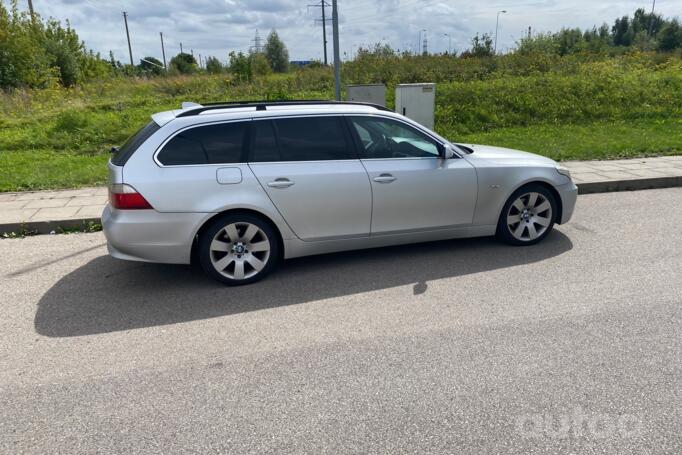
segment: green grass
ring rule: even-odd
[[[29,151],[18,151],[0,152],[0,191],[40,190],[102,185],[106,184],[107,172],[106,164],[109,157],[108,154],[90,155],[81,155],[69,153],[56,153],[52,150],[33,150]]]
[[[437,80],[436,131],[454,141],[504,146],[538,153],[558,160],[598,159],[675,154],[682,151],[682,60],[676,56],[658,57],[639,55],[600,60],[558,59],[543,66],[534,60],[465,61],[423,57],[414,62],[400,60],[343,66],[346,83],[382,81],[388,85],[387,100],[391,107],[395,83]],[[0,94],[0,191],[10,191],[67,188],[105,184],[109,147],[120,144],[155,112],[178,108],[182,101],[208,102],[253,99],[331,99],[333,95],[332,72],[327,68],[316,68],[259,78],[249,82],[238,82],[228,75],[157,78],[153,80],[113,79],[94,82],[72,89],[19,90]],[[441,69],[456,63],[450,72]]]
[[[538,125],[497,129],[489,132],[464,135],[453,135],[443,131],[439,131],[456,142],[495,145],[524,150],[544,155],[557,160],[578,160],[622,158],[678,154],[682,147],[682,119],[664,121],[644,120],[629,122],[606,122],[583,125]],[[56,153],[52,150],[34,150],[30,151],[14,151],[0,153],[0,191],[11,191],[66,188],[105,184],[108,154],[81,155],[72,153]]]
[[[643,120],[611,122],[597,122],[585,125],[536,125],[525,127],[500,128],[489,132],[470,134],[453,138],[460,142],[494,145],[523,150],[543,155],[559,161],[572,160],[595,160],[681,154],[682,148],[682,118],[667,120]],[[444,132],[446,137],[454,137]]]

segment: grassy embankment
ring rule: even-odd
[[[344,80],[348,82],[385,82],[389,87],[389,106],[395,84],[403,82],[437,81],[436,131],[455,141],[491,144],[527,150],[560,160],[579,159],[597,159],[672,154],[682,150],[682,62],[678,56],[634,55],[591,59],[561,58],[540,61],[517,56],[492,60],[465,60],[442,57],[414,57],[409,59],[357,61],[344,66]],[[17,91],[0,95],[0,191],[77,187],[105,183],[108,148],[122,142],[155,112],[175,108],[184,100],[203,102],[246,99],[332,98],[332,76],[328,69],[319,68],[266,77],[247,83],[236,83],[229,75],[211,76],[206,75],[148,80],[117,79],[88,84],[78,88]]]

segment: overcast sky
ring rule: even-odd
[[[178,54],[181,41],[186,52],[192,49],[195,55],[213,55],[225,61],[230,50],[249,50],[257,28],[264,39],[271,29],[276,29],[288,48],[292,60],[322,59],[322,26],[313,21],[320,16],[320,8],[308,8],[312,0],[33,0],[34,8],[44,17],[52,17],[62,20],[69,19],[87,46],[107,57],[110,49],[121,62],[129,61],[122,11],[128,11],[133,54],[136,64],[145,54],[161,58],[159,32],[163,32],[167,57]],[[605,21],[611,24],[616,17],[632,13],[638,7],[651,9],[651,1],[611,0],[516,0],[338,0],[340,19],[340,37],[342,54],[351,55],[357,47],[379,42],[386,43],[397,49],[415,49],[421,29],[426,29],[429,52],[442,52],[448,49],[448,39],[444,34],[450,34],[453,48],[459,51],[466,49],[472,36],[477,33],[494,33],[496,13],[501,10],[508,10],[500,18],[498,50],[504,51],[514,46],[515,41],[532,25],[533,31],[554,31],[564,26],[585,28]],[[657,0],[656,11],[668,17],[682,16],[682,0]],[[329,23],[328,32],[330,60],[332,54],[331,27]],[[27,0],[20,0],[20,7],[26,7]]]

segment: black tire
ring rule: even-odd
[[[498,221],[497,232],[496,234],[497,238],[506,243],[517,246],[523,246],[534,245],[541,241],[552,231],[558,212],[558,206],[555,198],[552,192],[544,186],[539,184],[530,184],[522,187],[515,191],[508,199],[504,205]],[[519,198],[523,201],[533,193],[537,193],[548,202],[551,209],[551,213],[544,210],[537,213],[537,219],[532,210],[528,213],[521,212],[516,206],[512,210],[512,206]],[[515,217],[518,210],[519,214],[519,224],[511,225],[516,229],[512,229],[508,223],[508,216]],[[537,232],[546,227],[538,236],[532,239],[531,228]],[[521,238],[514,233],[517,229],[521,230]],[[543,209],[543,204],[538,202],[537,207]],[[546,223],[549,219],[547,226],[542,225],[539,223]],[[536,200],[542,202],[540,197]],[[534,220],[540,221],[537,224]],[[525,228],[521,225],[525,223]]]
[[[198,241],[198,251],[199,261],[205,273],[209,276],[229,286],[234,286],[250,284],[261,280],[275,268],[279,261],[281,253],[278,234],[268,222],[257,216],[246,213],[234,213],[217,217],[203,232]],[[266,256],[263,251],[254,252],[247,249],[252,245],[261,244],[266,239],[269,243],[269,250]],[[258,231],[252,239],[253,243],[245,241],[243,236],[249,228],[248,224],[258,227]],[[232,241],[225,229],[233,225],[239,235],[236,241]],[[217,240],[216,246],[225,243],[228,250],[223,256],[223,250],[212,250],[213,239]],[[224,270],[220,270],[213,264],[221,265],[221,261],[229,263]],[[242,279],[236,279],[239,275],[237,262],[241,262]],[[264,264],[259,271],[250,264]],[[240,245],[243,249],[238,249]]]

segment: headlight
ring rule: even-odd
[[[567,167],[561,166],[557,166],[556,169],[559,173],[571,179],[571,175],[570,171]]]

